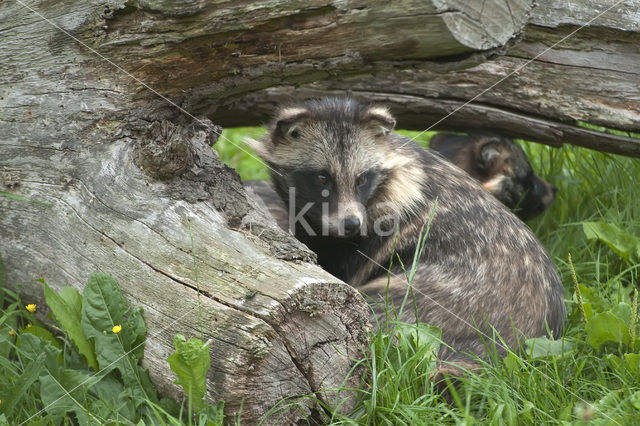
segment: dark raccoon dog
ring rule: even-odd
[[[441,134],[433,135],[428,146],[478,180],[484,188],[497,198],[523,220],[529,220],[535,218],[547,209],[554,201],[557,188],[535,174],[522,148],[511,139],[492,133],[472,133],[467,135]]]
[[[439,359],[470,367],[466,352],[486,357],[485,338],[490,346],[494,327],[508,346],[515,347],[519,338],[547,335],[547,329],[556,337],[561,335],[565,314],[562,284],[548,254],[527,226],[480,186],[471,176],[438,155],[393,132],[395,121],[386,108],[362,105],[352,99],[323,99],[281,108],[264,139],[252,142],[254,150],[271,166],[274,186],[295,220],[295,235],[317,253],[322,267],[378,301],[384,301],[388,290],[388,298],[398,309],[407,292],[408,284],[401,264],[410,271],[419,238],[436,204],[422,255],[417,261],[411,287],[414,304],[398,318],[408,322],[418,320],[442,328],[444,344]],[[394,256],[390,279],[386,267]],[[504,355],[506,349],[497,342],[497,350]],[[378,309],[379,318],[386,314]]]

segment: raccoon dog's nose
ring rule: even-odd
[[[344,219],[343,224],[345,232],[348,235],[352,235],[356,233],[360,228],[361,224],[360,220],[358,217],[352,216],[354,217],[348,217]]]
[[[551,189],[554,195],[555,196],[557,192],[558,189],[555,185],[551,184]]]

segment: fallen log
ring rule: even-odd
[[[367,308],[358,292],[307,262],[314,256],[295,240],[264,219],[243,195],[239,178],[215,159],[204,130],[186,131],[166,123],[155,123],[137,143],[127,136],[87,149],[64,142],[56,148],[33,141],[28,145],[13,142],[2,147],[4,166],[20,166],[20,177],[13,184],[24,200],[0,197],[3,224],[2,253],[12,287],[19,289],[25,300],[43,306],[42,286],[34,280],[43,276],[54,289],[68,284],[81,289],[91,272],[99,271],[113,274],[131,305],[142,305],[149,332],[144,363],[161,393],[180,398],[181,393],[166,362],[175,333],[198,335],[202,323],[205,339],[212,339],[208,395],[209,402],[225,399],[229,416],[241,410],[241,419],[252,424],[285,397],[316,394],[321,399],[334,404],[350,395],[320,393],[322,389],[359,385],[358,373],[345,380],[366,341]],[[276,413],[272,421],[287,423],[311,412],[315,402],[303,399],[299,402],[303,409],[291,409]],[[154,172],[164,165],[163,182],[148,178],[137,164],[144,163],[141,169]],[[175,175],[168,177],[165,170],[173,167]],[[300,259],[296,262],[284,262],[278,258]],[[151,152],[155,152],[156,161],[149,161]]]
[[[359,99],[384,103],[390,106],[400,128],[415,130],[455,130],[489,129],[498,130],[509,136],[559,146],[564,143],[630,156],[640,156],[640,67],[640,15],[635,6],[627,2],[606,4],[593,0],[570,1],[540,0],[535,8],[520,40],[511,44],[503,54],[482,63],[474,62],[474,56],[440,58],[436,61],[426,60],[411,64],[395,61],[386,68],[367,64],[359,75],[348,75],[307,84],[284,85],[250,93],[228,102],[213,115],[216,122],[226,126],[238,126],[267,122],[274,105],[286,100],[328,94],[351,94]],[[619,132],[583,127],[581,123],[603,126]],[[635,138],[625,132],[636,132]]]

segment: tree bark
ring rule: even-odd
[[[565,143],[628,156],[640,156],[640,139],[630,137],[623,132],[640,132],[640,14],[633,2],[623,2],[599,17],[595,17],[613,5],[591,0],[564,2],[553,0],[539,0],[521,39],[509,47],[505,54],[483,63],[474,63],[472,58],[446,58],[435,62],[426,60],[413,64],[396,62],[386,70],[367,65],[361,74],[325,80],[305,85],[292,85],[270,88],[239,97],[218,110],[212,116],[216,122],[226,126],[247,125],[266,121],[275,104],[296,98],[348,92],[361,99],[388,104],[397,119],[399,127],[414,130],[467,130],[481,128],[498,130],[507,135],[557,146]],[[578,121],[622,131],[618,134],[580,127]]]
[[[69,284],[81,290],[91,272],[100,271],[114,275],[131,305],[141,305],[149,332],[144,363],[161,393],[180,398],[181,393],[165,360],[172,351],[172,337],[177,333],[211,339],[212,367],[208,376],[208,400],[224,399],[231,417],[241,410],[241,419],[250,424],[256,422],[281,399],[318,392],[317,397],[332,404],[351,395],[319,393],[322,389],[360,385],[358,372],[344,381],[366,342],[367,308],[359,293],[308,262],[314,256],[292,238],[265,220],[244,195],[238,176],[217,160],[206,141],[205,130],[183,130],[166,123],[156,123],[146,134],[114,137],[113,131],[80,129],[84,140],[64,139],[51,143],[44,128],[39,140],[22,138],[14,133],[3,144],[1,157],[5,172],[14,174],[12,193],[25,199],[0,197],[3,235],[0,249],[4,257],[10,286],[19,290],[25,300],[45,307],[41,285],[34,280],[43,276],[54,289]],[[143,172],[160,168],[149,160],[150,145],[156,144],[156,154],[169,145],[162,136],[178,133],[174,139],[188,148],[170,151],[165,157],[176,160],[176,151],[184,153],[188,162],[176,161],[175,176],[168,177],[164,166],[163,182],[152,179]],[[310,414],[315,402],[302,398],[299,407],[276,413],[266,424],[290,423]],[[284,262],[278,258],[294,259],[298,262]],[[43,318],[46,310],[38,310]]]

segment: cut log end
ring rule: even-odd
[[[252,307],[216,307],[207,300],[203,301],[203,317],[213,319],[205,329],[205,339],[211,336],[211,369],[208,376],[208,401],[214,405],[219,399],[225,400],[225,412],[228,419],[238,418],[243,424],[293,424],[310,417],[321,418],[323,414],[318,401],[342,414],[348,414],[354,407],[357,394],[352,390],[361,386],[363,370],[355,365],[363,358],[368,339],[369,319],[367,306],[357,290],[343,283],[322,281],[316,278],[307,282],[302,282],[277,303],[271,305],[270,311],[257,315]],[[175,385],[155,346],[147,346],[145,362],[155,382],[160,384],[161,393],[180,399],[184,398],[180,388]],[[300,265],[317,275],[316,267]],[[235,330],[223,338],[225,330]],[[331,276],[321,272],[327,279]]]
[[[280,319],[266,319],[273,331],[269,352],[254,357],[247,366],[248,374],[238,380],[227,377],[229,388],[238,391],[233,399],[229,398],[230,393],[226,391],[229,414],[241,410],[241,420],[251,423],[261,418],[268,424],[290,424],[311,415],[318,407],[316,399],[344,414],[353,409],[356,395],[350,389],[359,388],[362,373],[361,369],[354,369],[355,365],[364,355],[361,351],[367,346],[368,309],[364,301],[355,289],[340,283],[312,283],[299,286],[283,304],[284,314]]]
[[[464,2],[449,0],[439,2],[441,10],[451,12],[443,14],[443,19],[452,35],[457,41],[473,50],[488,50],[503,46],[510,40],[521,33],[526,23],[533,5],[530,0],[506,0],[502,2]]]

